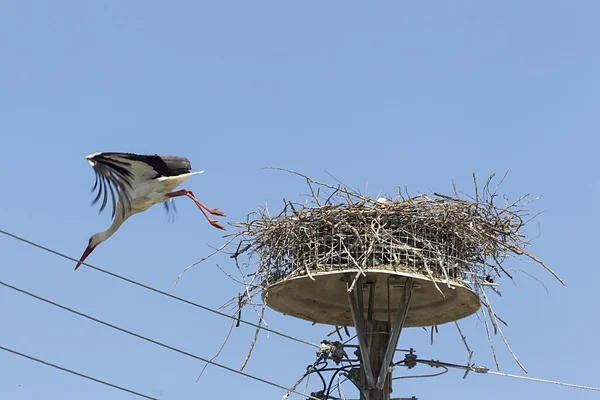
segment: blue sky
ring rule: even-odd
[[[286,167],[326,181],[327,171],[349,185],[375,195],[399,184],[414,192],[450,191],[453,178],[461,189],[469,190],[473,171],[480,177],[511,170],[503,192],[514,198],[526,193],[543,196],[531,211],[545,211],[527,232],[536,237],[531,249],[568,283],[564,289],[536,265],[512,263],[542,279],[549,291],[522,273],[518,277],[519,291],[507,280],[502,281],[503,298],[494,299],[497,311],[511,323],[505,332],[531,376],[600,387],[595,359],[599,357],[596,291],[600,275],[594,251],[599,220],[597,162],[600,96],[598,48],[600,5],[592,1],[474,2],[291,2],[21,1],[0,4],[0,167],[3,172],[0,205],[0,228],[78,258],[91,235],[109,227],[110,215],[89,207],[94,173],[82,157],[100,150],[180,155],[190,158],[194,169],[207,171],[184,184],[204,202],[228,213],[227,221],[237,221],[266,201],[277,211],[283,197],[293,198],[306,189],[301,180],[263,167]],[[0,345],[163,399],[212,398],[281,398],[282,391],[213,367],[195,384],[202,363],[143,342],[0,287]],[[134,287],[84,267],[73,273],[73,263],[0,235],[0,280],[206,358],[215,354],[228,330],[228,320]],[[208,225],[191,202],[181,199],[176,223],[168,223],[161,206],[131,219],[89,258],[88,262],[166,291],[182,269],[222,243],[221,233]],[[521,398],[527,397],[592,399],[595,393],[473,373],[467,380],[453,370],[440,378],[404,380],[394,383],[395,397]],[[0,356],[0,399],[128,399],[132,396],[3,352]],[[313,348],[262,333],[246,372],[290,387],[314,359]],[[240,290],[211,263],[190,270],[173,293],[216,309]],[[399,346],[416,348],[420,357],[466,363],[466,354],[453,325],[442,326],[433,346],[422,329],[405,330]],[[267,312],[270,327],[318,343],[331,329]],[[249,326],[236,329],[218,361],[236,368],[242,363],[254,332]],[[478,363],[493,367],[483,325],[474,316],[461,323]],[[520,373],[499,339],[495,343],[504,372]],[[227,271],[235,269],[226,257],[216,259]],[[413,373],[432,373],[430,367],[420,366]]]

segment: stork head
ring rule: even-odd
[[[75,268],[76,271],[79,267],[92,252],[98,245],[104,241],[101,234],[95,234],[90,237],[88,246],[87,247],[84,252]]]

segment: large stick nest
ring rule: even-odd
[[[455,188],[452,196],[439,194],[410,196],[399,191],[394,198],[373,199],[343,185],[332,185],[315,181],[304,175],[289,171],[304,178],[311,190],[305,203],[284,200],[283,210],[273,217],[266,206],[249,214],[246,221],[231,224],[238,229],[218,251],[230,252],[243,278],[236,281],[244,285],[243,293],[230,302],[240,311],[247,303],[255,307],[253,298],[261,293],[270,285],[295,276],[335,270],[358,270],[363,272],[372,268],[401,270],[419,274],[439,284],[463,284],[479,295],[484,312],[483,317],[494,356],[488,323],[489,318],[494,331],[500,333],[506,345],[510,349],[498,323],[506,323],[494,313],[485,290],[490,289],[498,293],[498,278],[503,275],[512,279],[510,269],[505,267],[506,260],[512,257],[529,259],[548,271],[563,284],[562,280],[538,258],[526,250],[530,244],[523,231],[526,224],[536,216],[530,216],[526,206],[532,201],[527,194],[512,202],[498,194],[498,189],[504,178],[492,189],[493,174],[481,188],[473,175],[474,192],[472,196],[461,194]]]
[[[506,201],[500,206],[495,204],[498,186],[493,192],[490,188],[491,176],[480,192],[475,181],[475,196],[467,200],[461,199],[457,190],[452,197],[436,193],[431,197],[427,195],[410,196],[399,193],[392,199],[387,198],[371,199],[341,185],[333,186],[316,182],[305,176],[310,188],[310,202],[303,204],[286,200],[283,210],[273,218],[265,207],[249,215],[247,221],[233,224],[241,230],[234,236],[239,239],[238,248],[233,257],[246,253],[257,260],[250,289],[259,290],[289,277],[323,271],[356,269],[363,271],[371,268],[405,270],[438,280],[461,283],[478,292],[482,286],[492,286],[501,274],[513,278],[503,265],[508,257],[521,256],[531,259],[560,279],[549,267],[525,249],[530,245],[522,231],[529,218],[526,195],[513,202]]]

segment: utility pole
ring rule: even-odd
[[[388,306],[388,321],[381,321],[375,320],[375,297],[376,281],[365,281],[358,276],[356,284],[352,287],[352,277],[346,274],[347,293],[350,309],[356,330],[360,353],[360,364],[361,400],[390,400],[391,389],[389,368],[393,360],[394,354],[411,300],[413,288],[413,278],[405,278],[402,284],[403,291],[398,303],[392,325],[390,306]],[[363,290],[368,288],[368,302],[365,313],[365,306]],[[389,292],[389,281],[387,291]],[[387,299],[389,304],[389,293]]]
[[[366,335],[366,340],[369,353],[370,371],[380,371],[383,365],[386,350],[390,336],[390,325],[388,322],[372,320],[365,321]],[[390,400],[391,386],[389,373],[387,373],[384,385],[382,389],[373,388],[373,389],[361,391],[361,395],[360,400]],[[361,367],[360,372],[361,382],[367,382],[365,366],[361,359]]]

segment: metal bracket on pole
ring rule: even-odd
[[[394,355],[409,307],[412,295],[413,287],[413,278],[407,278],[405,284],[402,296],[400,302],[391,331],[391,335],[387,347],[383,362],[377,381],[376,387],[381,390],[384,386],[390,365]]]
[[[366,335],[364,299],[361,278],[360,276],[355,284],[353,290],[347,292],[350,308],[356,331],[361,355],[361,362],[364,368],[368,387],[373,388],[383,389],[391,362],[393,358],[410,304],[413,288],[413,278],[406,279],[404,288],[395,317],[382,365],[376,380],[374,372],[371,367]],[[368,315],[372,316],[373,312],[374,286],[372,283],[369,287],[369,302]],[[353,279],[350,275],[346,275],[347,289],[351,287]]]
[[[361,278],[359,277],[355,285],[354,289],[347,292],[350,308],[356,331],[361,355],[361,362],[364,367],[367,380],[367,384],[370,388],[375,386],[375,380],[369,357],[369,352],[366,341],[366,331],[364,319],[364,307],[362,289]],[[347,288],[350,289],[352,282],[352,278],[348,275],[346,275]],[[354,292],[355,288],[358,294],[357,296]],[[358,296],[358,304],[357,301],[357,297]]]

